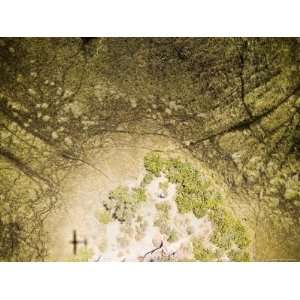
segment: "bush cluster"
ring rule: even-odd
[[[193,242],[193,250],[194,258],[198,261],[212,261],[217,259],[215,252],[212,251],[204,247],[202,241],[199,239],[194,239]]]
[[[177,190],[176,201],[177,207],[180,213],[184,213],[193,212],[198,219],[208,214],[214,225],[214,231],[211,240],[219,249],[229,251],[234,247],[238,248],[234,259],[237,260],[237,255],[242,255],[242,258],[246,260],[248,253],[244,251],[248,246],[250,242],[245,228],[238,219],[235,218],[230,212],[223,208],[223,202],[220,194],[212,190],[210,182],[202,177],[199,171],[192,167],[191,163],[182,162],[177,159],[163,159],[156,153],[149,153],[145,158],[145,167],[148,172],[155,176],[159,176],[162,172],[167,177],[169,181],[177,185]],[[202,247],[201,241],[197,240],[194,242],[195,256],[197,260],[208,260],[212,259],[212,254],[206,249]],[[159,218],[161,227],[166,222]]]
[[[234,218],[231,213],[228,212],[220,208],[210,213],[210,217],[214,223],[215,229],[211,241],[219,247],[228,250],[234,245],[241,249],[245,249],[249,245],[250,241],[247,235],[246,230],[239,220]]]
[[[133,218],[137,209],[141,203],[146,201],[146,194],[144,188],[138,188],[130,190],[126,187],[120,186],[110,193],[108,199],[105,200],[103,204],[106,210],[110,213],[111,217],[121,222],[124,222]]]
[[[177,184],[177,192],[176,201],[178,209],[180,213],[186,213],[191,211],[199,218],[207,214],[208,210],[215,209],[222,203],[221,195],[212,190],[208,181],[201,178],[199,171],[192,167],[191,164],[182,162],[177,159],[163,160],[157,153],[150,153],[145,158],[145,166],[146,170],[156,176],[159,176],[162,171],[165,174],[170,182]]]

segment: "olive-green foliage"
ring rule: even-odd
[[[178,235],[176,231],[177,230],[172,229],[167,239],[167,241],[172,243],[173,242],[177,241],[178,239]]]
[[[144,188],[138,188],[130,190],[126,187],[122,187],[120,186],[110,193],[109,197],[104,202],[104,206],[107,211],[110,212],[111,216],[121,222],[125,222],[133,217],[135,212],[139,205],[141,203],[146,201],[146,196]]]
[[[87,248],[83,248],[75,255],[74,255],[68,259],[68,261],[73,262],[87,262],[92,258],[94,254],[92,249]]]
[[[100,223],[105,224],[109,224],[112,220],[111,214],[106,210],[102,210],[98,212],[97,217]]]
[[[135,238],[136,240],[140,240],[144,238],[145,236],[145,232],[147,228],[148,224],[147,221],[143,220],[139,221],[137,221],[137,223],[135,227]]]
[[[163,160],[157,153],[150,153],[145,158],[145,166],[146,170],[156,176],[157,176],[162,172],[166,175],[169,181],[177,184],[177,194],[176,201],[179,212],[184,213],[192,211],[199,218],[205,215],[210,209],[214,209],[222,203],[221,196],[210,189],[209,183],[205,180],[201,178],[199,171],[192,167],[191,163],[184,163],[177,159]]]
[[[154,153],[150,153],[150,155],[146,155],[144,159],[144,165],[146,170],[151,173],[155,175],[155,176],[159,176],[161,171],[162,171],[163,162],[158,154]]]
[[[149,184],[150,184],[154,177],[152,173],[147,172],[142,181],[141,186],[143,187]]]
[[[194,258],[198,261],[213,261],[217,258],[215,253],[204,247],[202,241],[199,239],[194,239],[193,242],[193,250]]]
[[[159,210],[161,214],[164,214],[162,215],[167,218],[170,216],[168,216],[170,208],[170,206],[168,202],[167,201],[163,201],[165,202],[158,203],[155,205],[157,209],[158,210]]]
[[[230,260],[238,262],[246,262],[250,261],[250,257],[249,253],[245,251],[235,250],[231,250],[230,252],[229,250],[228,256],[230,259]]]
[[[164,173],[170,182],[177,184],[177,190],[176,203],[180,213],[186,213],[192,211],[196,217],[200,218],[208,214],[215,225],[213,236],[211,241],[220,248],[226,250],[230,250],[234,245],[241,249],[246,249],[250,242],[245,228],[240,221],[233,217],[233,215],[222,207],[222,198],[220,194],[212,190],[208,179],[202,179],[199,171],[192,167],[191,163],[186,163],[176,159],[162,159],[157,153],[150,153],[145,158],[145,168],[154,175]],[[166,221],[159,218],[158,221],[161,226],[165,225]],[[195,246],[200,245],[197,241]]]
[[[234,244],[241,249],[245,249],[249,245],[250,241],[246,232],[246,230],[239,220],[234,218],[232,214],[225,210],[220,208],[210,213],[210,216],[214,223],[215,227],[213,235],[211,241],[219,247],[227,250],[231,248]]]
[[[165,195],[167,195],[168,188],[169,184],[168,181],[163,181],[165,182],[160,182],[159,185],[160,188]]]
[[[154,222],[154,225],[158,227],[159,227],[161,233],[165,234],[169,236],[171,234],[170,219],[170,213],[169,215],[170,206],[167,202],[164,202],[156,204],[156,207],[158,211],[158,214]]]
[[[0,220],[0,260],[3,261],[9,261],[14,258],[14,252],[17,252],[19,249],[19,239],[21,234],[21,230],[19,224],[17,223],[9,223],[7,224],[3,223],[1,219]]]
[[[133,189],[133,193],[132,195],[135,199],[137,203],[145,202],[147,200],[146,193],[145,189],[141,187]]]

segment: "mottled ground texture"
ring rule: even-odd
[[[296,38],[217,38],[96,38],[88,41],[77,38],[0,38],[0,261],[94,260],[111,260],[134,260],[152,249],[162,237],[156,232],[157,226],[147,227],[150,239],[146,237],[143,243],[135,243],[113,251],[113,242],[119,229],[99,221],[99,211],[111,192],[120,185],[135,187],[145,174],[144,157],[153,150],[163,155],[178,156],[183,161],[188,161],[205,177],[213,178],[210,184],[224,199],[224,206],[247,231],[250,243],[247,247],[250,259],[255,261],[278,260],[300,260],[300,186],[299,182],[300,164],[300,40]],[[205,241],[206,237],[202,236],[203,245],[194,240],[194,259],[189,245],[184,250],[184,256],[177,259],[217,260],[207,252]],[[89,244],[80,257],[73,257],[71,241],[73,228],[77,230],[80,238],[88,237]],[[99,245],[98,240],[105,236],[105,230],[112,244],[111,248]],[[138,212],[145,217],[147,212],[151,224],[151,202]],[[150,260],[172,260],[155,252]],[[200,219],[196,231],[204,230]],[[227,256],[219,255],[218,260],[227,260]],[[179,213],[179,219],[191,213]],[[168,244],[164,252],[172,251]],[[229,260],[247,260],[234,257]],[[96,196],[101,190],[106,193]],[[170,203],[178,202],[175,197]]]

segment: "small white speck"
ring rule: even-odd
[[[46,122],[50,120],[50,116],[46,115],[44,116],[43,116],[42,120]]]
[[[17,77],[17,82],[21,82],[23,78],[21,74],[18,74]]]
[[[70,146],[73,144],[73,143],[70,137],[66,137],[64,140],[67,145]]]
[[[165,109],[166,114],[171,115],[172,113],[172,111],[168,108]]]
[[[61,87],[60,86],[57,90],[57,94],[58,96],[62,95],[63,91]]]
[[[69,90],[65,90],[63,97],[64,99],[69,97],[73,95],[73,92]]]
[[[58,139],[59,136],[58,135],[55,131],[53,132],[52,133],[52,139]]]
[[[36,95],[36,91],[34,89],[30,88],[29,87],[28,92],[30,95]]]
[[[135,99],[130,99],[130,103],[132,108],[136,108],[137,107],[137,103]]]

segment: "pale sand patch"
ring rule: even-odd
[[[77,231],[78,239],[82,239],[86,238],[88,241],[88,247],[97,252],[98,245],[104,239],[103,234],[103,226],[98,221],[96,217],[97,213],[102,206],[102,201],[108,194],[112,190],[121,185],[126,185],[131,187],[139,185],[145,173],[144,166],[144,157],[146,153],[152,150],[161,150],[174,152],[178,145],[167,139],[155,136],[141,137],[132,137],[128,135],[117,135],[107,139],[105,148],[99,149],[95,149],[91,151],[87,161],[95,168],[85,165],[80,166],[68,175],[63,184],[64,188],[61,192],[61,196],[60,206],[55,209],[45,223],[45,228],[48,233],[49,239],[47,246],[49,255],[47,260],[63,261],[72,257],[72,245],[70,244],[73,230]],[[105,175],[95,169],[96,168],[105,173]],[[117,231],[115,228],[113,232]]]

